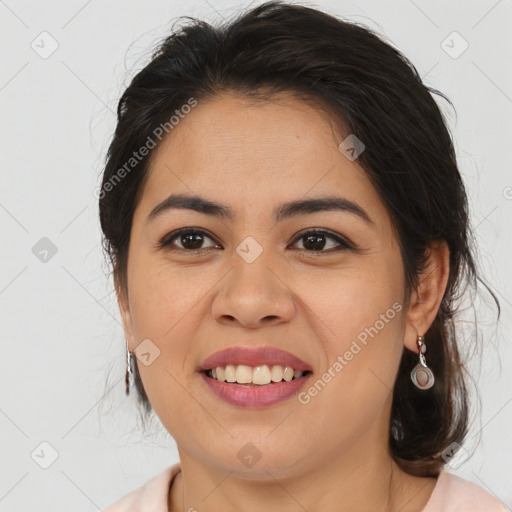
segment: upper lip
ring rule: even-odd
[[[256,366],[269,365],[278,365],[291,367],[295,370],[306,371],[312,371],[312,367],[302,360],[290,353],[270,346],[251,347],[243,346],[231,347],[215,353],[211,355],[200,364],[199,371],[204,371],[221,366],[225,366],[229,364],[238,365]]]

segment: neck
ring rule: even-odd
[[[436,483],[436,479],[417,477],[407,474],[398,467],[386,449],[378,449],[382,444],[382,437],[378,442],[369,434],[335,457],[327,453],[321,464],[310,463],[295,471],[263,468],[248,476],[229,470],[219,470],[219,465],[208,466],[192,457],[182,449],[179,450],[182,470],[176,477],[169,495],[169,512],[182,512],[205,508],[227,512],[255,512],[278,509],[283,512],[295,512],[301,509],[311,512],[334,510],[341,512],[352,512],[356,510],[372,510],[376,512],[420,512],[426,504]]]

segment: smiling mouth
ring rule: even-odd
[[[220,366],[203,371],[207,377],[220,382],[248,387],[260,387],[274,384],[290,382],[310,375],[312,372],[308,370],[305,371],[295,370],[291,367],[278,365],[265,365],[254,367],[243,365],[227,365],[225,366]]]

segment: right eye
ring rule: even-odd
[[[179,229],[165,235],[157,244],[158,248],[169,250],[175,250],[185,252],[201,252],[207,250],[213,246],[206,248],[201,247],[205,239],[209,239],[214,243],[213,247],[219,247],[205,231],[199,228],[194,228],[188,227]],[[177,245],[175,241],[181,244],[181,246]]]

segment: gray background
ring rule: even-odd
[[[172,18],[185,14],[213,21],[228,17],[242,8],[262,2],[154,1],[73,0],[68,2],[0,0],[0,34],[3,56],[0,68],[0,147],[2,178],[0,193],[0,223],[4,242],[1,249],[0,310],[2,314],[0,424],[1,440],[0,509],[4,512],[36,509],[41,512],[61,510],[88,511],[101,509],[179,459],[175,444],[156,419],[147,431],[141,430],[133,397],[124,398],[124,340],[114,294],[101,251],[97,203],[92,191],[99,185],[104,155],[114,128],[116,101],[134,73],[144,66],[155,43],[170,30]],[[466,444],[461,458],[453,461],[451,471],[481,485],[512,509],[511,467],[512,381],[511,317],[510,224],[512,217],[512,176],[510,162],[512,95],[511,1],[381,1],[359,0],[355,2],[319,1],[312,5],[375,28],[413,61],[426,83],[446,93],[455,105],[457,116],[442,104],[455,138],[460,167],[468,187],[473,222],[480,247],[480,262],[486,278],[501,299],[503,316],[497,327],[485,293],[477,303],[485,349],[481,366],[474,371],[482,401]]]

